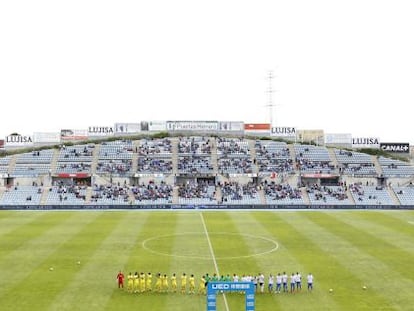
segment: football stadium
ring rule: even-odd
[[[86,129],[63,129],[59,132],[35,132],[27,137],[14,132],[0,141],[0,298],[2,310],[142,310],[175,311],[183,310],[206,311],[331,310],[411,310],[414,303],[412,291],[414,287],[414,168],[410,143],[383,142],[377,137],[355,137],[350,133],[326,133],[322,130],[309,130],[292,127],[272,127],[270,123],[256,123],[213,121],[143,121],[135,123],[117,123],[107,126],[91,126]]]

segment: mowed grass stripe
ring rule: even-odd
[[[208,230],[213,250],[216,257],[216,261],[221,275],[228,275],[233,276],[234,273],[238,274],[240,278],[244,275],[256,275],[260,268],[254,258],[250,257],[244,258],[239,256],[245,256],[251,253],[249,247],[249,245],[240,233],[239,229],[232,217],[232,213],[218,212],[207,212],[203,214],[206,226]],[[233,311],[238,310],[243,310],[244,306],[244,296],[235,293],[233,294],[226,294],[229,310]],[[209,273],[211,276],[215,271],[214,266]],[[222,302],[222,299],[218,299],[218,302]],[[220,310],[226,310],[223,306]],[[235,257],[230,259],[225,257]]]
[[[126,289],[114,291],[111,298],[104,310],[119,310],[120,305],[131,308],[135,308],[139,307],[140,310],[163,310],[168,309],[166,306],[166,301],[162,295],[155,293],[156,274],[159,272],[166,273],[169,269],[169,258],[155,254],[143,248],[143,243],[147,240],[159,236],[169,235],[174,234],[177,220],[176,214],[165,212],[148,212],[141,211],[130,214],[128,226],[134,227],[137,220],[141,218],[145,215],[145,220],[140,227],[135,229],[134,245],[129,252],[125,264],[124,273],[126,277],[128,273],[142,272],[146,273],[151,272],[152,276],[152,291],[144,293],[128,293]],[[170,251],[173,245],[165,245],[165,251]],[[124,284],[127,285],[127,279]]]
[[[339,265],[330,258],[304,234],[288,223],[280,216],[280,213],[268,212],[255,212],[250,214],[254,220],[248,222],[259,224],[250,228],[267,236],[272,236],[279,244],[278,250],[272,254],[275,263],[274,268],[275,272],[281,273],[286,272],[289,276],[293,273],[300,272],[302,276],[302,292],[296,295],[278,295],[277,298],[281,306],[281,310],[291,309],[304,310],[316,310],[321,308],[321,306],[325,306],[327,310],[342,310],[335,296],[329,293],[324,282],[331,279],[325,273],[324,267],[328,264]],[[315,288],[312,293],[308,293],[307,286],[306,277],[308,273],[312,273],[315,278]],[[260,256],[257,260],[261,260]]]
[[[196,289],[197,293],[200,278],[205,272],[214,270],[214,265],[210,255],[209,248],[205,235],[203,227],[200,223],[200,213],[194,212],[178,212],[175,230],[175,236],[171,237],[171,244],[172,244],[171,253],[176,255],[169,258],[170,268],[168,275],[171,281],[171,276],[174,272],[177,277],[177,284],[178,286],[177,293],[168,294],[166,298],[166,309],[179,311],[184,309],[187,310],[204,310],[206,307],[206,300],[205,296],[194,294],[196,295],[189,294],[187,289],[187,294],[182,295],[180,289],[180,277],[184,272],[189,278],[192,273],[195,277]],[[218,310],[225,310],[224,306]],[[166,242],[170,241],[168,238]]]
[[[357,248],[365,252],[386,266],[396,274],[395,277],[407,279],[414,285],[414,269],[409,269],[414,261],[414,255],[406,250],[387,242],[383,237],[388,233],[378,231],[374,233],[367,228],[357,226],[357,222],[346,221],[346,214],[342,215],[338,215],[334,213],[320,213],[320,215],[309,215],[309,218],[313,221],[326,228],[331,228],[331,232],[352,243],[354,248]]]
[[[45,213],[38,220],[35,225],[21,227],[20,233],[16,237],[16,242],[19,246],[3,254],[0,260],[0,274],[5,282],[0,282],[0,301],[4,295],[9,294],[9,290],[22,281],[36,269],[40,267],[48,272],[51,263],[46,259],[57,250],[60,246],[83,228],[83,227],[92,220],[74,217],[74,214],[58,213]]]
[[[414,235],[413,234],[414,216],[414,211],[410,210],[399,211],[391,210],[384,210],[382,211],[374,211],[377,213],[383,216],[384,221],[392,227],[396,226],[395,225],[400,227],[400,231],[405,233],[410,236]]]
[[[296,309],[304,304],[300,302],[304,297],[303,295],[295,297],[288,293],[276,294],[268,294],[267,286],[269,274],[276,276],[278,272],[282,275],[284,271],[289,275],[293,272],[302,271],[300,263],[281,245],[277,239],[276,235],[265,227],[262,222],[268,219],[270,213],[252,212],[240,212],[236,213],[229,213],[238,231],[242,234],[250,235],[253,237],[243,236],[246,242],[247,247],[250,251],[252,255],[263,253],[272,249],[276,246],[269,242],[263,242],[260,237],[273,240],[277,243],[277,250],[271,253],[250,257],[254,261],[257,269],[251,273],[255,276],[261,273],[265,274],[265,286],[263,295],[258,293],[256,296],[256,306],[257,310],[267,310],[268,306],[272,306],[272,310],[283,310],[284,306],[289,299],[290,308]],[[268,216],[262,218],[257,216],[264,214]],[[274,289],[276,286],[276,277],[274,280]]]
[[[87,262],[89,257],[95,250],[105,233],[101,234],[100,231],[102,227],[102,214],[98,212],[73,213],[73,217],[77,219],[76,223],[83,224],[79,231],[73,233],[69,239],[61,244],[58,248],[46,258],[45,263],[33,270],[27,277],[10,289],[10,295],[4,298],[3,302],[19,310],[31,310],[35,309],[42,310],[46,310],[51,302],[52,303],[57,295],[66,289],[66,287]],[[31,290],[36,287],[45,288],[40,296],[38,292]],[[25,297],[16,301],[16,293],[19,293],[19,297]],[[54,271],[49,271],[47,267],[53,267]],[[88,242],[85,244],[85,237],[88,237]]]
[[[31,223],[41,216],[42,213],[31,212],[23,211],[14,211],[16,212],[2,211],[0,209],[0,215],[4,217],[0,217],[0,239],[3,239],[3,236],[7,236],[8,233],[14,236],[16,231],[22,226]]]
[[[330,213],[329,215],[336,217],[340,221],[349,225],[359,230],[361,229],[376,238],[378,237],[387,244],[383,246],[387,249],[390,247],[400,250],[404,250],[408,255],[414,256],[414,228],[411,228],[411,234],[407,234],[406,226],[402,225],[400,221],[396,220],[393,224],[390,223],[383,218],[391,218],[384,215],[384,214],[368,212],[363,212],[347,213],[343,214],[339,213]]]
[[[59,216],[58,213],[43,213],[28,211],[26,211],[24,216],[15,213],[14,217],[7,219],[7,224],[3,223],[1,229],[2,233],[0,237],[1,241],[0,256],[0,265],[3,258],[7,257],[11,253],[20,249],[25,249],[25,245],[31,240],[43,234],[54,226],[60,226],[60,224],[66,220],[65,217]],[[68,214],[63,214],[69,217]]]
[[[113,291],[117,290],[117,286],[115,278],[118,271],[122,269],[125,262],[125,253],[134,241],[131,237],[131,230],[135,233],[136,227],[128,228],[128,212],[99,212],[101,215],[99,222],[95,222],[93,233],[88,237],[83,237],[88,240],[88,244],[93,246],[93,251],[88,257],[85,263],[63,290],[55,298],[48,307],[49,310],[73,310],[74,306],[79,310],[103,310],[111,296]],[[135,226],[140,226],[138,222]]]
[[[335,290],[335,297],[341,301],[341,305],[350,310],[399,310],[401,306],[407,305],[408,300],[405,293],[398,288],[401,286],[412,286],[408,283],[404,282],[396,284],[395,275],[381,262],[367,253],[364,249],[360,249],[353,244],[353,241],[349,241],[336,234],[335,222],[319,225],[317,219],[324,216],[321,212],[313,213],[301,213],[286,215],[282,215],[284,219],[301,231],[329,257],[333,259],[333,264],[338,263],[343,267],[333,266],[328,263],[321,269],[326,269],[326,276],[331,279],[324,282]],[[394,279],[384,279],[384,275],[388,275]],[[369,290],[366,292],[361,288],[366,285]]]

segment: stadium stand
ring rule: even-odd
[[[173,189],[172,185],[169,185],[162,181],[158,184],[152,181],[151,182],[132,187],[131,190],[135,200],[135,204],[172,204],[172,197]]]
[[[201,205],[212,204],[216,204],[217,202],[215,196],[216,194],[215,185],[206,181],[198,182],[192,181],[188,181],[179,185],[178,190],[179,200],[179,204]]]
[[[35,185],[36,186],[23,186],[17,185],[8,189],[4,192],[2,198],[0,198],[0,205],[40,205],[41,196],[43,192],[43,187]]]
[[[414,201],[414,187],[411,183],[411,185],[402,187],[403,186],[393,186],[392,188],[398,199],[401,205],[412,205]]]
[[[406,177],[411,178],[409,177],[414,177],[414,167],[410,165],[406,162],[391,159],[380,156],[378,160],[382,170],[382,176],[387,177],[402,177],[402,178]]]
[[[179,136],[159,139],[144,138],[135,140],[123,139],[92,143],[62,146],[58,149],[49,149],[19,153],[0,158],[0,206],[11,208],[15,206],[80,206],[84,207],[113,206],[188,206],[267,207],[276,208],[294,206],[326,208],[331,206],[380,207],[387,206],[414,207],[414,166],[410,163],[381,156],[377,158],[361,152],[296,143],[290,144],[280,141],[239,138],[196,136]]]
[[[227,204],[260,204],[260,198],[258,194],[258,186],[251,182],[245,184],[241,184],[235,181],[227,182],[220,184],[222,196],[221,202]]]
[[[347,192],[345,187],[341,185],[335,186],[322,186],[316,184],[308,187],[307,191],[312,205],[349,205],[352,203],[348,198]]]
[[[293,160],[290,153],[290,150],[285,142],[263,141],[257,140],[255,143],[255,147],[257,163],[259,173],[293,173],[294,171]]]
[[[341,150],[335,149],[334,151],[338,162],[340,165],[340,170],[343,174],[355,176],[376,176],[377,173],[374,162],[372,160],[370,155],[362,153],[345,150]]]
[[[386,188],[379,186],[365,186],[360,183],[353,183],[355,184],[350,184],[350,188],[356,205],[393,205],[395,204],[391,197]]]
[[[328,151],[325,147],[309,145],[294,144],[294,148],[296,156],[296,165],[297,169],[303,172],[320,173],[325,173],[329,174],[335,172],[335,168],[333,164]]]
[[[262,184],[263,189],[265,194],[266,202],[268,204],[279,204],[296,205],[300,205],[305,203],[302,197],[302,193],[300,189],[293,187],[287,183],[279,184],[274,181],[268,182],[266,179]]]

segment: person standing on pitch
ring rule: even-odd
[[[288,276],[286,272],[283,272],[282,279],[283,288],[283,292],[288,292],[288,284],[287,286],[288,280]]]
[[[282,278],[282,274],[281,276],[279,272],[276,277],[276,293],[280,293],[281,292]]]
[[[273,291],[274,277],[271,273],[268,278],[268,291],[269,293],[273,293]]]
[[[313,289],[313,276],[310,272],[307,277],[307,287],[308,291],[312,291]]]
[[[120,272],[119,270],[119,273],[117,275],[118,288],[124,288],[124,275],[121,270]]]

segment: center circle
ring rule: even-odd
[[[212,232],[207,235],[202,232],[184,232],[175,234],[155,236],[147,239],[142,242],[142,247],[153,254],[172,257],[208,260],[213,259],[210,249],[210,244],[214,251],[224,249],[235,254],[231,256],[213,256],[217,260],[221,260],[246,258],[264,255],[274,252],[278,249],[279,244],[272,239],[265,237],[242,233],[218,232]],[[237,247],[241,239],[250,245],[254,245],[254,247]],[[203,250],[200,250],[199,243],[205,243]],[[214,240],[224,240],[224,243],[214,243]],[[169,249],[171,245],[175,246],[173,250]]]

